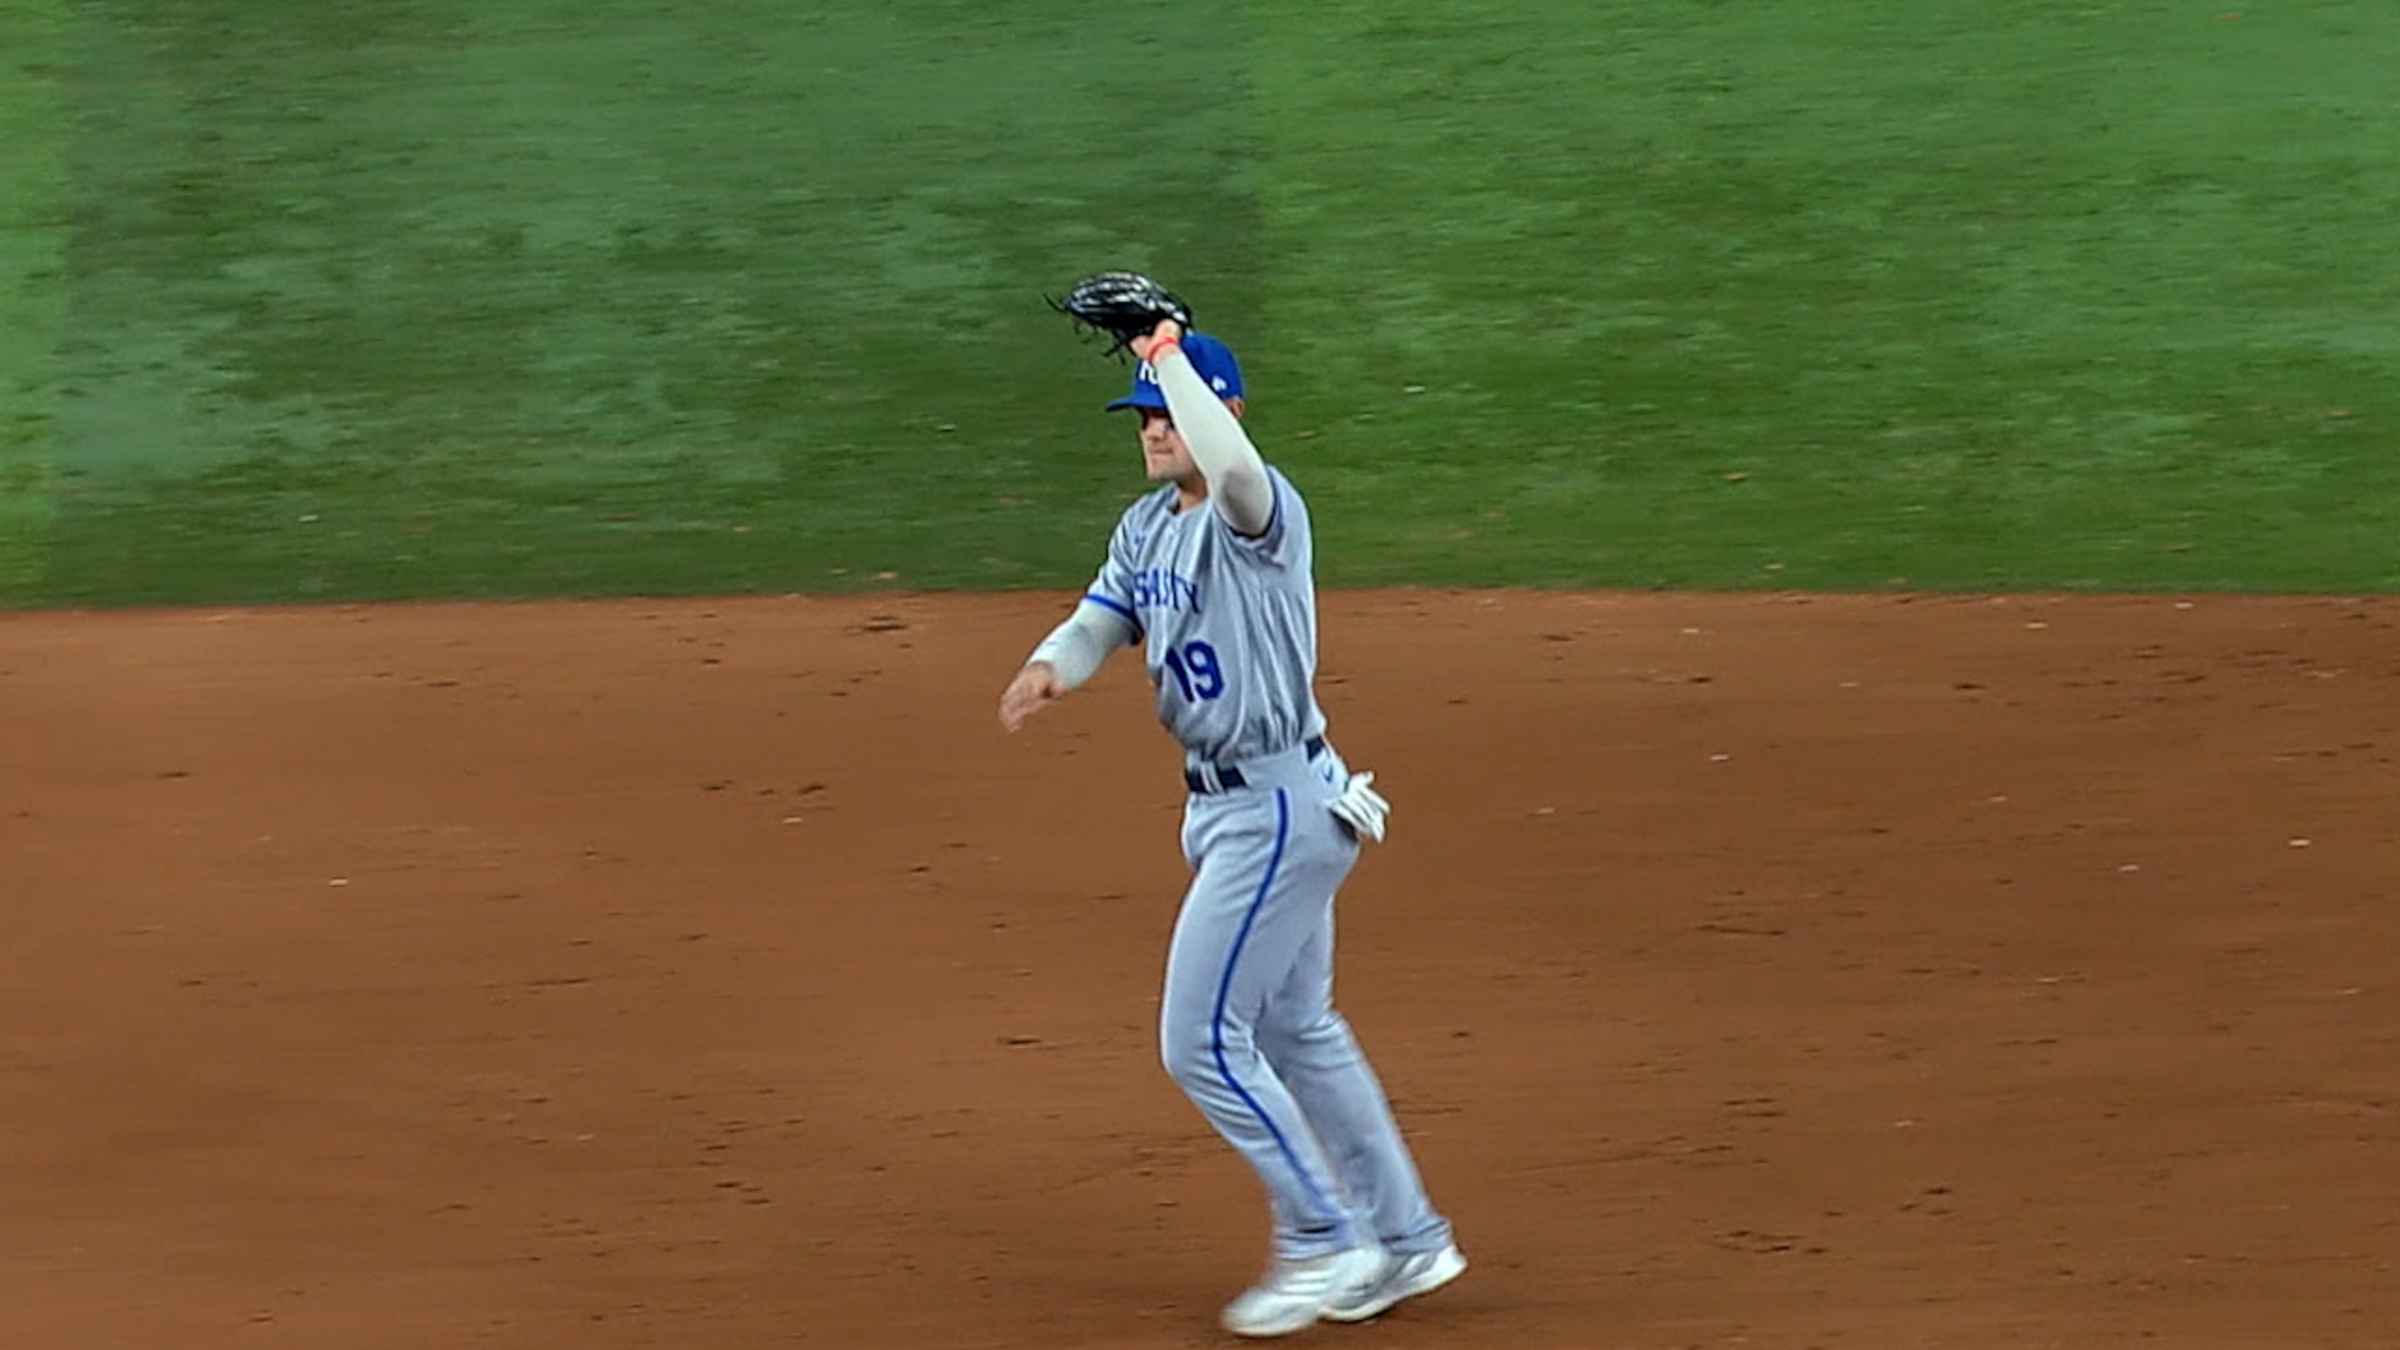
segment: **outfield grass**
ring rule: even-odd
[[[2163,0],[1785,0],[1664,6],[1589,0],[1265,3],[1109,11],[1050,0],[814,4],[400,0],[363,9],[284,0],[190,0],[173,6],[0,0],[0,15],[59,54],[5,67],[0,270],[0,600],[36,604],[1076,583],[1139,477],[1129,427],[1098,413],[1126,376],[1076,345],[1037,296],[1101,265],[1154,268],[1245,356],[1256,436],[1316,504],[1325,582],[2382,590],[2400,586],[2400,270],[2388,262],[2400,201],[2400,9],[2383,0],[2244,10]]]
[[[64,312],[65,169],[61,152],[65,121],[60,79],[64,73],[65,1],[21,3],[0,3],[0,601],[44,595],[55,498],[56,409],[61,387],[57,365]]]

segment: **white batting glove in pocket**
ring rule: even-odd
[[[1330,802],[1329,808],[1334,815],[1350,826],[1358,837],[1380,842],[1384,839],[1390,803],[1371,788],[1375,776],[1371,771],[1351,775],[1341,793]]]

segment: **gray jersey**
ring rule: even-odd
[[[1131,620],[1141,632],[1161,723],[1197,759],[1229,764],[1289,749],[1325,731],[1325,719],[1315,699],[1316,619],[1311,528],[1305,503],[1291,482],[1270,465],[1267,471],[1274,493],[1272,519],[1256,539],[1240,537],[1211,503],[1178,513],[1172,486],[1146,495],[1126,510],[1110,540],[1108,553],[1086,598]]]

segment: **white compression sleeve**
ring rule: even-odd
[[[1211,499],[1237,533],[1251,537],[1263,533],[1272,519],[1273,491],[1263,460],[1235,417],[1177,347],[1162,361],[1153,360],[1153,370],[1175,424],[1209,486]]]
[[[1113,651],[1137,636],[1133,626],[1120,615],[1088,603],[1079,603],[1075,611],[1049,633],[1028,658],[1028,664],[1042,660],[1052,665],[1062,686],[1071,690],[1087,682]]]

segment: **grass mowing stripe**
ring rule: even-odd
[[[1129,425],[1099,414],[1128,371],[1096,360],[1038,298],[1093,266],[1152,265],[1223,293],[1244,276],[1253,238],[1239,18],[1175,11],[1097,26],[1062,0],[992,12],[948,3],[792,8],[746,0],[697,14],[634,4],[415,5],[376,34],[339,34],[293,0],[200,0],[170,22],[119,11],[112,83],[214,93],[149,116],[187,141],[149,160],[127,143],[142,118],[103,128],[93,148],[91,285],[112,295],[159,297],[152,314],[111,311],[106,327],[156,336],[161,385],[197,393],[182,417],[127,427],[146,377],[90,348],[82,457],[110,465],[78,514],[60,599],[840,587],[890,571],[909,584],[1005,585],[1088,570],[1118,501],[1140,488]],[[209,227],[148,228],[195,194]]]
[[[58,392],[57,358],[65,301],[63,254],[66,232],[62,139],[66,125],[60,89],[69,20],[65,0],[15,0],[0,8],[0,604],[26,603],[44,592],[57,481],[53,453]]]
[[[2235,23],[2162,0],[2113,6],[1872,1],[1850,6],[1556,6],[1502,17],[1460,0],[1389,9],[1339,0],[1273,13],[1257,46],[1266,125],[1277,130],[1263,189],[1271,257],[1312,259],[1272,290],[1289,415],[1305,423],[1307,466],[1346,502],[1327,511],[1328,575],[1357,582],[1451,577],[1686,585],[2321,585],[2333,575],[2380,587],[2400,580],[2382,538],[2400,501],[2376,439],[2400,412],[2375,367],[2396,355],[2395,272],[2374,267],[2381,221],[2400,214],[2400,173],[2373,133],[2392,105],[2383,72],[2400,18],[2362,3]]]

